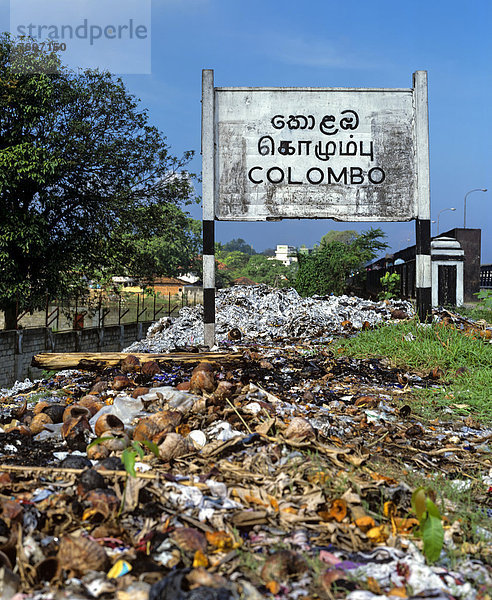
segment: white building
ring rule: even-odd
[[[277,260],[281,262],[286,266],[289,266],[293,263],[298,262],[297,255],[297,250],[295,246],[285,245],[277,245],[276,248],[275,257],[272,257],[273,260]]]
[[[195,273],[194,272],[190,272],[183,275],[180,275],[179,278],[189,284],[192,285],[199,281],[200,280],[199,276]]]

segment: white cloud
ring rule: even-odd
[[[275,33],[265,33],[260,36],[256,36],[255,45],[261,53],[279,61],[289,64],[317,68],[348,68],[359,69],[372,68],[381,61],[373,61],[366,55],[362,56],[351,48],[348,42],[342,39],[323,39],[310,36],[291,35],[287,32],[281,34],[276,31]]]

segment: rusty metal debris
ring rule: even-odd
[[[491,526],[487,526],[487,512],[492,510],[492,430],[465,419],[424,422],[412,411],[412,389],[440,384],[437,379],[397,370],[376,359],[357,360],[333,354],[328,347],[308,338],[278,342],[268,333],[268,344],[253,344],[251,330],[243,326],[244,346],[235,338],[239,355],[228,365],[203,361],[197,365],[168,362],[145,374],[134,359],[95,371],[62,371],[50,378],[2,393],[0,464],[0,587],[4,598],[31,600],[114,598],[121,600],[258,600],[262,598],[381,600],[398,597],[487,600],[492,584]],[[429,479],[444,517],[445,541],[440,559],[430,566],[424,559],[416,515],[411,510],[412,489],[406,481]],[[484,516],[479,526],[459,515],[451,497],[440,494],[444,484],[458,491],[473,490],[473,511]],[[468,527],[482,528],[470,543]],[[284,297],[278,296],[277,310],[285,312]]]

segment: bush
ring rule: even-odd
[[[298,255],[299,267],[294,286],[301,295],[310,296],[315,294],[324,295],[332,293],[338,295],[345,293],[347,286],[347,278],[376,256],[378,252],[386,248],[387,244],[379,239],[385,236],[384,232],[379,228],[371,229],[345,241],[333,241],[321,246],[313,253],[309,255]]]

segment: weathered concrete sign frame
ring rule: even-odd
[[[211,346],[215,337],[214,220],[260,221],[290,218],[329,218],[341,221],[416,221],[417,264],[416,269],[417,304],[420,317],[425,319],[430,311],[431,291],[429,163],[428,140],[427,73],[423,71],[414,72],[412,88],[394,89],[334,88],[214,88],[212,69],[202,72],[202,126],[205,344]]]

